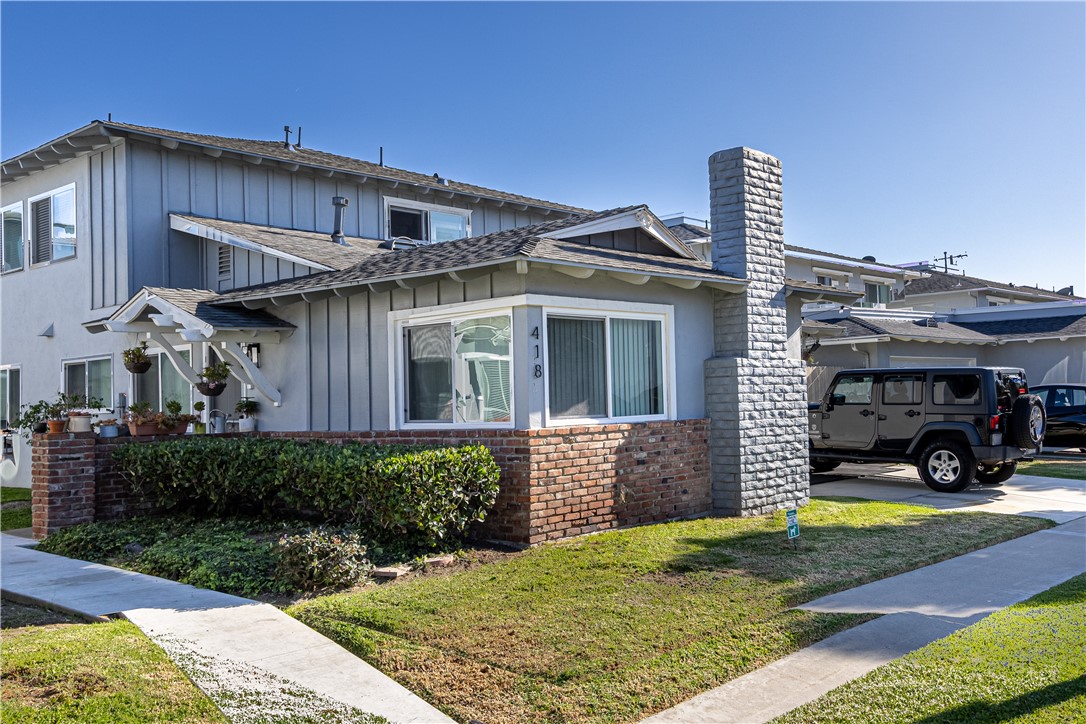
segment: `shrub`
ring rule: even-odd
[[[136,490],[166,510],[185,510],[200,514],[247,513],[258,512],[290,517],[315,513],[328,522],[351,525],[378,541],[396,541],[407,546],[425,548],[461,535],[472,521],[482,521],[497,497],[499,470],[487,448],[477,444],[453,448],[429,448],[394,445],[331,444],[324,442],[298,442],[282,439],[204,437],[150,444],[134,443],[122,446],[114,453],[122,474]]]
[[[322,526],[298,534],[281,536],[276,551],[278,561],[277,570],[278,578],[290,584],[293,588],[307,591],[326,588],[350,586],[362,579],[372,568],[366,556],[367,550],[357,533],[344,530],[337,531]]]

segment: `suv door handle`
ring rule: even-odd
[[[918,412],[920,411],[912,410],[911,409],[907,411],[906,410],[905,415],[911,417],[919,416],[922,413]]]
[[[877,419],[880,421],[884,421],[887,420],[887,416],[884,414],[880,414]]]
[[[868,417],[872,415],[875,414],[872,410],[865,409],[860,412],[861,416]]]

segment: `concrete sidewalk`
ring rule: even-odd
[[[88,617],[122,616],[130,620],[158,645],[202,688],[232,721],[258,721],[267,713],[287,720],[311,713],[335,711],[339,720],[357,720],[361,713],[378,714],[394,722],[452,722],[444,714],[343,648],[270,605],[120,569],[39,552],[30,547],[33,541],[0,533],[0,591],[15,600],[43,604]]]
[[[812,601],[798,608],[819,612],[882,613],[882,617],[847,630],[645,720],[654,723],[754,724],[769,721],[893,660],[967,626],[1000,609],[1029,598],[1086,571],[1086,482],[1017,476],[1000,489],[974,488],[955,495],[928,494],[922,483],[910,480],[909,471],[881,471],[879,478],[851,479],[813,486],[813,495],[840,495],[933,505],[943,509],[973,508],[987,511],[1041,516],[1063,524],[949,560]]]

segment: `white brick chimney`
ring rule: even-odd
[[[712,240],[711,259],[715,269],[749,281],[745,293],[714,292],[714,357],[705,362],[706,409],[711,420],[710,435],[714,511],[723,515],[754,515],[807,503],[809,492],[806,396],[806,366],[802,361],[788,358],[787,351],[781,164],[777,158],[742,146],[715,153],[709,159]]]

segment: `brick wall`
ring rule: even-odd
[[[478,442],[490,449],[501,470],[500,492],[488,519],[473,532],[479,537],[522,544],[532,544],[610,528],[706,514],[711,508],[707,420],[685,420],[536,430],[395,431],[389,432],[265,432],[259,436],[307,440],[416,443],[428,444]],[[56,529],[81,522],[112,519],[148,510],[148,505],[133,495],[112,464],[112,450],[133,438],[99,439],[90,434],[35,435],[33,471],[35,537],[42,537]]]

